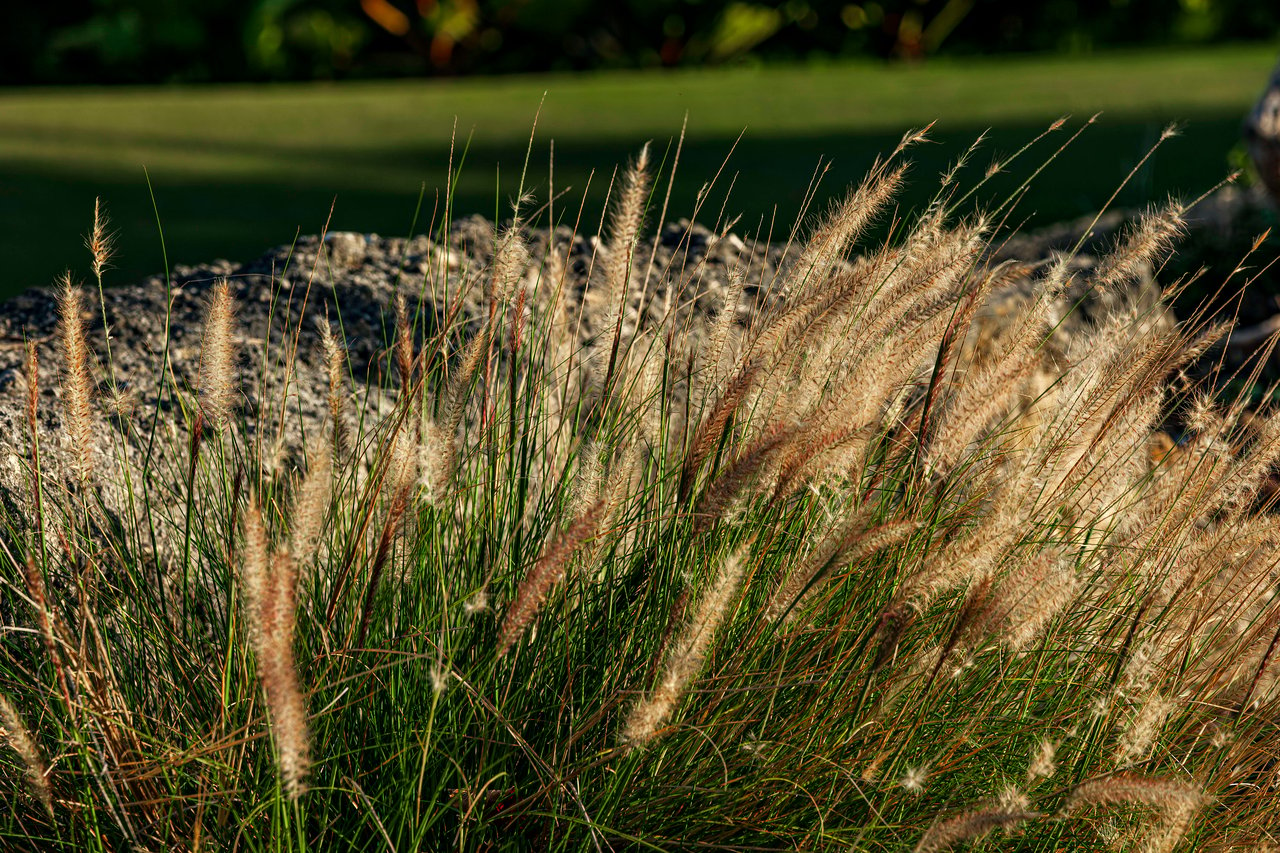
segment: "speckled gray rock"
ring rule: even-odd
[[[387,346],[392,335],[394,295],[400,290],[417,318],[420,339],[433,333],[448,316],[473,330],[480,325],[483,282],[496,236],[493,224],[474,217],[456,223],[442,245],[421,237],[409,240],[350,233],[304,238],[243,264],[224,261],[175,268],[169,280],[157,275],[134,284],[86,293],[84,319],[97,360],[93,372],[100,389],[100,458],[116,458],[120,445],[127,448],[131,467],[180,472],[186,426],[174,395],[160,386],[162,356],[166,354],[182,398],[191,400],[198,373],[203,317],[212,283],[226,276],[237,304],[241,408],[251,432],[265,399],[278,406],[282,354],[291,352],[297,334],[283,440],[267,445],[282,460],[296,459],[302,434],[317,435],[327,414],[327,385],[316,319],[327,316],[346,336],[354,385],[352,397],[373,410],[388,410],[395,397]],[[795,253],[733,237],[720,240],[703,227],[684,222],[665,226],[656,243],[646,242],[635,252],[635,281],[649,281],[644,299],[633,305],[627,320],[628,333],[640,322],[640,310],[655,323],[670,299],[678,317],[718,311],[729,266],[742,264],[752,282],[743,295],[742,313],[750,314],[764,287]],[[40,362],[39,415],[45,465],[52,471],[66,470],[61,415],[55,293],[38,287],[0,306],[0,496],[11,510],[19,509],[29,491],[22,342],[35,341]],[[566,230],[530,233],[529,287],[538,289],[537,271],[550,247],[564,260],[566,297],[573,311],[582,305],[588,279],[598,279],[604,245]],[[149,418],[115,416],[109,391],[114,381],[135,413],[151,413],[159,405],[165,430],[156,442],[148,441]],[[599,332],[600,318],[587,310],[579,326],[581,341],[588,347]],[[278,369],[266,371],[268,388],[260,387],[264,350]]]
[[[238,305],[241,405],[245,424],[272,423],[258,416],[265,399],[278,408],[282,353],[291,353],[296,338],[285,425],[262,442],[281,463],[296,462],[303,435],[318,435],[327,413],[325,367],[315,319],[326,316],[343,331],[350,351],[354,397],[371,411],[389,411],[395,395],[388,354],[395,292],[403,292],[417,317],[420,337],[430,335],[449,317],[472,331],[481,324],[483,285],[496,235],[493,224],[478,217],[456,222],[444,243],[349,233],[304,238],[243,264],[224,261],[175,268],[168,282],[162,275],[106,290],[104,306],[95,291],[87,294],[85,318],[98,361],[94,371],[102,392],[100,442],[103,459],[115,457],[117,447],[127,447],[130,467],[180,473],[187,440],[178,400],[190,399],[198,369],[204,311],[210,288],[218,277],[227,277]],[[781,274],[798,256],[799,248],[763,244],[681,221],[663,227],[655,240],[640,243],[633,260],[634,295],[624,321],[625,334],[660,323],[669,309],[678,328],[691,329],[685,345],[696,347],[708,319],[721,309],[731,267],[743,269],[746,283],[736,314],[744,323],[778,295]],[[22,341],[36,341],[41,363],[39,412],[46,462],[56,471],[63,456],[54,293],[36,288],[0,306],[0,435],[6,436],[0,461],[0,499],[16,510],[29,492]],[[564,291],[584,348],[598,346],[602,316],[585,294],[597,285],[609,248],[596,239],[561,230],[529,233],[530,258],[525,279],[535,302],[550,287],[538,276],[550,251],[564,271]],[[1075,223],[1005,244],[991,261],[1021,257],[1031,270],[1055,252],[1073,246],[1083,225]],[[107,391],[114,380],[136,412],[150,413],[160,406],[166,431],[155,443],[148,440],[149,419],[113,416]],[[1084,281],[1093,263],[1093,250],[1113,240],[1120,216],[1101,221],[1074,264]],[[160,392],[160,365],[165,352],[181,393]],[[278,369],[265,371],[267,387],[261,387],[264,350]],[[109,328],[112,370],[108,370],[104,315]]]

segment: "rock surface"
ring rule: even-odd
[[[178,473],[186,419],[175,408],[180,404],[189,412],[199,363],[203,316],[210,288],[218,277],[228,277],[238,306],[242,406],[250,424],[265,399],[279,404],[278,389],[261,387],[263,360],[280,365],[296,343],[286,427],[273,436],[262,436],[263,446],[283,461],[296,454],[301,434],[317,434],[327,413],[325,363],[315,320],[326,315],[342,331],[349,347],[355,398],[372,411],[389,409],[395,384],[388,354],[396,292],[402,292],[419,318],[420,339],[452,316],[474,329],[482,322],[482,292],[495,238],[494,225],[474,217],[456,223],[442,244],[420,237],[408,240],[350,233],[304,238],[243,264],[224,261],[175,268],[170,281],[158,275],[134,284],[87,293],[85,319],[98,360],[93,371],[100,389],[103,459],[123,443],[134,467],[159,464]],[[656,241],[643,241],[635,253],[634,280],[647,282],[642,298],[631,306],[624,328],[629,334],[642,322],[657,323],[670,306],[678,324],[690,326],[695,342],[702,324],[689,321],[719,312],[731,268],[742,268],[747,283],[736,312],[743,322],[776,296],[779,275],[799,256],[799,247],[762,244],[684,221],[664,226]],[[0,430],[5,437],[0,454],[0,498],[13,509],[29,491],[23,340],[36,341],[40,360],[39,416],[45,460],[56,466],[66,451],[60,419],[55,294],[36,288],[0,306]],[[591,347],[602,319],[584,294],[597,282],[609,250],[596,239],[561,231],[529,233],[528,287],[535,293],[548,285],[537,277],[550,248],[563,263],[566,300],[579,322],[579,343]],[[1005,241],[988,261],[1019,259],[1031,270],[1076,244],[1088,220]],[[1109,306],[1092,304],[1086,277],[1099,255],[1115,244],[1124,216],[1111,215],[1099,221],[1072,263],[1082,276],[1070,300],[1084,298],[1087,316]],[[168,440],[147,441],[148,419],[112,416],[113,407],[149,414],[160,406]],[[1240,201],[1201,219],[1200,227],[1219,232]],[[165,355],[182,394],[161,393],[160,364]],[[1156,300],[1159,290],[1149,276],[1135,287],[1139,301]],[[111,382],[124,391],[123,401],[111,400]],[[1011,299],[1027,291],[1026,281],[1005,295]]]
[[[226,276],[236,301],[242,410],[250,424],[265,400],[279,404],[278,389],[261,387],[262,360],[278,365],[267,377],[283,375],[279,365],[293,353],[288,410],[292,414],[282,436],[262,436],[266,448],[285,458],[296,453],[300,433],[318,431],[327,413],[327,379],[316,319],[327,316],[348,343],[354,398],[373,410],[387,410],[393,400],[381,390],[395,385],[388,351],[393,332],[395,295],[402,292],[418,320],[420,341],[449,317],[474,329],[480,325],[484,281],[495,238],[494,225],[478,217],[457,222],[442,245],[422,237],[409,240],[350,233],[301,238],[295,245],[278,247],[245,264],[221,260],[199,266],[176,266],[170,279],[156,275],[135,284],[86,291],[84,319],[97,360],[92,370],[99,389],[101,458],[111,458],[122,437],[133,465],[140,468],[151,453],[151,464],[181,471],[175,455],[188,421],[176,409],[175,396],[161,388],[161,363],[166,355],[185,407],[190,408],[199,367],[204,313],[214,281]],[[39,353],[39,413],[44,461],[56,469],[67,460],[61,419],[56,293],[39,287],[0,305],[0,482],[0,497],[13,508],[17,496],[29,493],[24,341],[35,341]],[[648,279],[646,315],[657,319],[670,299],[678,317],[717,311],[730,265],[749,269],[742,308],[746,313],[797,250],[752,243],[730,234],[721,239],[705,228],[685,222],[665,226],[655,244],[647,241],[636,251],[635,276]],[[588,280],[596,281],[607,246],[565,230],[529,234],[530,261],[525,272],[531,289],[546,286],[535,279],[550,245],[564,261],[565,292],[572,311],[582,304]],[[110,390],[114,381],[130,411],[148,414],[160,405],[170,440],[147,441],[147,418],[118,418]],[[584,310],[578,336],[589,343],[599,330],[600,316]]]

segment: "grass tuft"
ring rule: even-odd
[[[0,715],[12,749],[0,777],[13,805],[0,820],[0,847],[57,850],[772,849],[947,850],[966,844],[1026,849],[1213,849],[1274,844],[1280,799],[1280,621],[1274,503],[1280,415],[1245,405],[1256,365],[1226,380],[1217,349],[1229,329],[1197,313],[1180,323],[1131,285],[1165,263],[1186,212],[1176,202],[1142,217],[1108,257],[994,264],[1007,210],[965,209],[960,160],[922,210],[887,215],[907,179],[901,159],[917,131],[787,252],[742,241],[717,222],[712,247],[736,255],[720,276],[681,232],[675,258],[638,275],[635,262],[664,231],[648,206],[664,165],[645,150],[619,181],[607,241],[585,241],[521,195],[512,220],[488,233],[484,267],[429,256],[416,288],[396,282],[378,351],[364,364],[353,332],[319,280],[295,303],[276,278],[257,314],[232,281],[212,282],[197,356],[190,328],[164,343],[165,368],[141,368],[91,333],[69,274],[59,292],[59,430],[71,452],[47,452],[42,342],[26,347],[21,476],[3,495]],[[115,394],[138,368],[164,382],[100,441],[94,371],[100,358]],[[108,267],[109,242],[100,210],[89,242],[95,279]],[[877,218],[888,236],[865,243]]]

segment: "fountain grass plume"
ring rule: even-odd
[[[95,460],[96,432],[94,424],[94,402],[96,395],[96,386],[90,374],[91,351],[88,343],[83,316],[83,291],[74,285],[69,272],[63,274],[60,280],[58,295],[59,334],[61,341],[63,367],[61,384],[63,408],[80,485],[85,486],[92,480],[95,473]]]
[[[244,556],[239,566],[239,577],[248,626],[248,638],[256,659],[259,679],[266,699],[281,784],[290,800],[296,800],[304,794],[311,763],[310,735],[306,700],[301,687],[294,652],[297,611],[297,564],[287,549],[279,548],[273,551],[256,495],[251,494],[244,522]]]
[[[49,779],[49,769],[19,713],[7,696],[0,694],[0,722],[3,726],[10,745],[22,761],[31,789],[50,817],[54,818],[53,795]]]
[[[201,426],[211,429],[216,433],[222,433],[229,424],[235,403],[236,344],[234,338],[235,306],[227,279],[221,278],[214,282],[206,311],[197,384],[199,392],[199,417]]]
[[[623,742],[632,747],[643,747],[654,741],[668,724],[692,681],[704,667],[714,639],[720,627],[728,617],[746,567],[746,548],[740,548],[721,560],[709,586],[691,612],[688,620],[670,649],[657,686],[634,705],[628,715],[622,731]]]

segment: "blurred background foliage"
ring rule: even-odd
[[[1247,0],[890,0],[854,3],[843,0],[789,0],[779,3],[708,0],[326,0],[64,0],[60,2],[6,4],[0,36],[0,84],[216,82],[333,79],[704,65],[864,57],[917,62],[938,54],[957,56],[1014,52],[1087,53],[1095,48],[1268,40],[1280,35],[1280,4]]]
[[[1029,228],[1091,213],[1106,202],[1171,121],[1184,129],[1126,183],[1114,203],[1134,208],[1167,193],[1194,198],[1241,164],[1240,125],[1275,63],[1280,4],[1253,0],[835,0],[284,0],[0,0],[0,298],[51,280],[84,255],[80,239],[97,196],[107,204],[120,235],[114,280],[127,281],[175,262],[254,257],[265,248],[323,228],[404,235],[433,216],[448,186],[454,215],[502,216],[521,184],[534,114],[539,114],[529,185],[545,201],[556,187],[556,217],[598,223],[614,169],[647,139],[681,164],[670,185],[671,219],[690,215],[712,222],[741,214],[743,234],[780,235],[806,208],[811,216],[852,183],[910,127],[935,122],[932,145],[917,148],[906,207],[928,202],[939,176],[978,134],[987,134],[973,171],[1019,148],[1058,116],[1106,114],[1030,187],[1011,224]],[[990,181],[991,192],[1014,192],[1027,171]],[[704,209],[697,208],[706,181],[723,176]],[[815,170],[824,175],[805,208]]]

